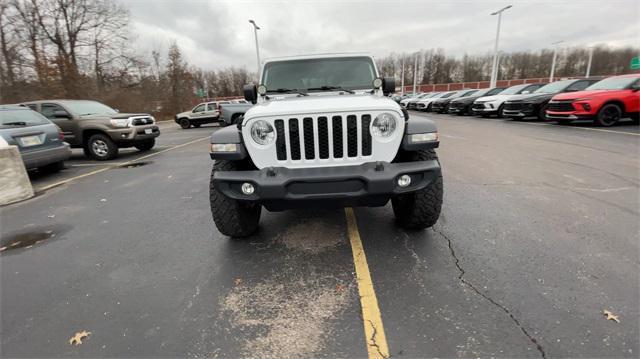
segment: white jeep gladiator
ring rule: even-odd
[[[361,54],[331,54],[270,59],[263,63],[260,86],[248,85],[244,88],[245,99],[254,104],[235,125],[218,130],[211,135],[211,158],[215,160],[210,180],[210,202],[213,219],[220,233],[234,237],[249,236],[257,230],[262,207],[272,211],[310,207],[383,206],[391,200],[397,223],[404,228],[421,229],[434,225],[439,217],[442,203],[443,187],[440,164],[435,150],[439,145],[438,131],[432,121],[422,118],[410,119],[407,112],[387,96],[395,90],[394,78],[379,78],[373,57]]]

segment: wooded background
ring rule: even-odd
[[[16,103],[30,100],[51,98],[92,99],[104,102],[123,111],[150,112],[157,116],[171,116],[192,107],[198,101],[197,92],[203,88],[205,96],[211,98],[241,95],[242,86],[254,80],[256,75],[245,68],[230,67],[217,70],[204,70],[188,64],[175,41],[170,43],[167,51],[153,50],[149,53],[136,52],[134,37],[130,29],[130,15],[127,9],[111,0],[1,0],[0,5],[0,103]],[[407,55],[392,54],[376,60],[383,76],[395,76],[400,86],[403,57],[405,85],[413,84],[414,60],[418,58],[417,79],[421,84],[479,81],[486,81],[490,78],[492,58],[490,53],[457,57],[447,55],[443,49],[427,49]],[[499,79],[516,79],[549,76],[553,52],[550,48],[533,51],[502,53],[500,64]],[[605,45],[594,47],[591,75],[612,75],[630,72],[629,60],[640,52],[638,48],[610,48]],[[556,76],[584,76],[589,49],[581,47],[559,48]]]

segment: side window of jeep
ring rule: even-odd
[[[206,105],[202,104],[198,106],[193,110],[194,113],[203,112],[205,110],[205,106]]]
[[[216,103],[210,103],[208,104],[207,105],[207,111],[216,111]]]

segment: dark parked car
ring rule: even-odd
[[[479,90],[473,90],[465,89],[467,90],[462,90],[455,92],[450,96],[441,98],[434,100],[431,104],[432,111],[438,113],[446,113],[450,102],[455,99],[460,98],[471,95]]]
[[[515,119],[529,117],[536,117],[541,121],[545,120],[545,113],[548,103],[553,96],[558,93],[582,91],[599,80],[595,79],[578,79],[576,80],[566,80],[553,82],[541,87],[537,90],[530,94],[516,95],[504,102],[503,111],[504,117],[509,117]]]
[[[503,116],[503,108],[504,102],[510,99],[515,95],[526,94],[530,93],[547,84],[545,83],[537,83],[533,84],[525,84],[515,85],[508,88],[496,95],[481,97],[475,100],[472,106],[472,111],[474,115],[480,115],[483,117],[488,117],[495,114],[501,119]]]
[[[500,87],[495,87],[493,88],[481,89],[475,92],[470,95],[455,99],[451,100],[449,106],[448,111],[450,114],[467,115],[471,115],[471,108],[475,100],[481,97],[486,96],[490,96],[498,94],[506,88]]]
[[[14,145],[18,147],[23,161],[27,169],[39,168],[52,171],[57,171],[64,168],[64,161],[72,155],[69,144],[63,141],[62,131],[53,123],[38,113],[33,111],[26,107],[14,105],[0,105],[0,135],[10,145]]]
[[[83,148],[86,155],[98,160],[109,160],[117,157],[119,148],[134,147],[141,151],[147,151],[153,148],[155,144],[155,138],[161,134],[152,115],[141,113],[120,113],[110,107],[96,101],[80,100],[43,100],[24,103],[28,107],[40,113],[52,121],[62,129],[66,141],[74,148]]]

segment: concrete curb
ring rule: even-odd
[[[34,192],[19,151],[16,146],[9,146],[0,136],[0,205],[5,205],[28,199],[34,196]]]

